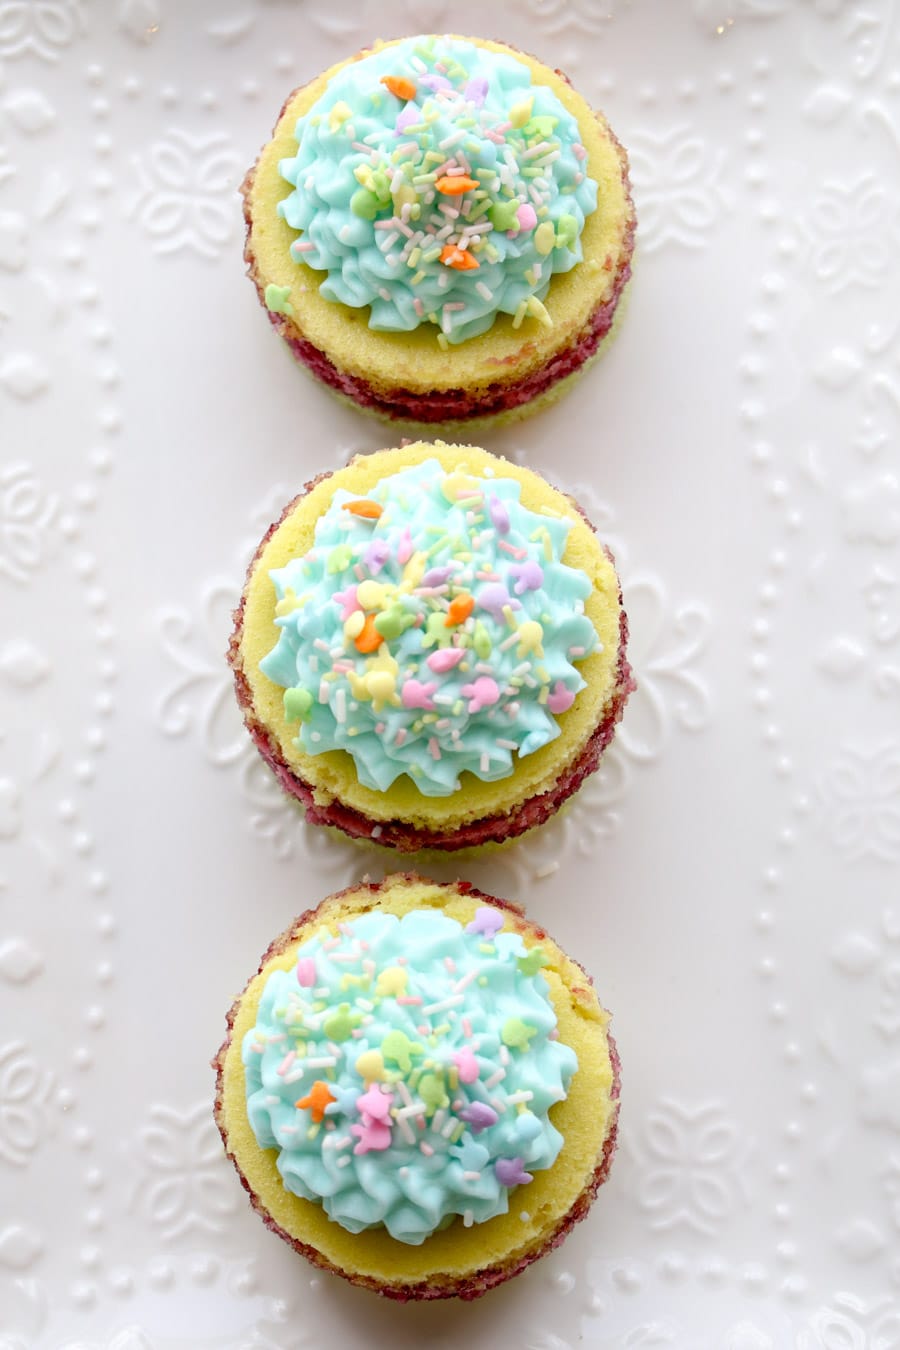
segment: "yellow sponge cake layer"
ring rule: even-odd
[[[528,802],[551,795],[590,745],[593,751],[599,727],[608,741],[631,687],[631,673],[624,656],[625,621],[617,575],[612,560],[574,503],[532,470],[498,458],[479,448],[420,442],[355,458],[346,468],[319,478],[288,508],[280,523],[270,532],[251,565],[230,651],[238,692],[248,726],[289,792],[293,782],[304,785],[307,793],[296,792],[313,810],[326,811],[335,803],[369,822],[370,828],[350,832],[377,837],[388,822],[403,821],[411,830],[409,847],[437,846],[459,831],[469,844],[482,841],[466,837],[467,828],[488,818],[499,821],[494,838],[506,837],[507,825]],[[568,709],[557,715],[558,736],[532,753],[517,758],[511,776],[488,782],[464,772],[459,792],[440,797],[424,795],[406,773],[385,790],[379,791],[360,783],[351,754],[341,748],[311,755],[297,744],[297,727],[286,719],[283,688],[268,678],[259,666],[279,635],[275,622],[277,597],[270,573],[312,549],[316,525],[339,488],[364,496],[383,478],[435,458],[447,473],[463,472],[477,479],[501,476],[521,484],[521,504],[533,512],[561,517],[571,522],[562,562],[585,573],[591,585],[584,609],[599,641],[577,667],[585,683]]]
[[[554,274],[543,304],[548,319],[499,314],[489,330],[442,351],[434,325],[425,322],[409,333],[370,330],[368,305],[355,309],[319,294],[327,274],[293,258],[290,249],[298,234],[279,214],[277,205],[294,190],[279,171],[279,163],[296,153],[296,121],[313,107],[338,72],[393,43],[380,43],[331,68],[289,97],[273,134],[243,186],[248,230],[245,255],[263,304],[268,286],[289,295],[290,312],[271,312],[270,319],[301,360],[335,389],[373,412],[427,422],[441,422],[510,412],[532,402],[590,358],[612,327],[617,303],[629,276],[635,225],[625,154],[602,115],[594,112],[563,76],[532,57],[502,44],[481,39],[464,39],[488,51],[513,57],[527,67],[534,85],[547,86],[577,122],[586,156],[584,170],[598,185],[598,207],[587,216],[581,238],[582,260],[569,271]]]
[[[472,890],[464,883],[443,887],[411,874],[397,874],[376,885],[363,885],[334,895],[296,921],[272,946],[230,1013],[228,1035],[214,1063],[218,1071],[216,1118],[226,1146],[255,1207],[270,1226],[316,1264],[395,1298],[475,1297],[522,1269],[563,1237],[574,1222],[584,1216],[611,1162],[618,1110],[618,1060],[608,1030],[608,1019],[585,973],[537,926],[528,922],[514,906]],[[560,1041],[576,1053],[578,1065],[565,1098],[550,1108],[550,1121],[564,1138],[556,1163],[535,1175],[509,1206],[509,1212],[467,1228],[459,1217],[415,1247],[394,1239],[382,1228],[351,1234],[327,1216],[321,1205],[288,1192],[276,1165],[277,1149],[260,1149],[248,1119],[242,1045],[246,1033],[254,1028],[262,991],[272,971],[294,969],[298,944],[325,925],[333,930],[374,909],[400,917],[416,910],[438,910],[466,926],[486,903],[503,916],[502,930],[520,933],[527,949],[540,947]],[[414,967],[417,954],[408,952],[409,963]]]

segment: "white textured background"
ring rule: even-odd
[[[537,1350],[887,1350],[900,1344],[900,58],[894,0],[358,0],[0,0],[0,1346],[104,1350],[362,1350],[370,1346]],[[605,766],[560,820],[501,856],[464,868],[473,882],[520,901],[590,968],[614,1016],[624,1070],[621,1151],[595,1209],[562,1250],[474,1306],[400,1308],[316,1274],[261,1228],[225,1160],[211,1119],[211,1070],[227,1007],[269,940],[299,910],[385,861],[307,829],[281,800],[241,731],[222,655],[247,553],[299,482],[387,436],[312,385],[277,344],[242,272],[238,185],[290,88],[375,36],[446,28],[506,39],[563,66],[629,146],[641,225],[630,312],[612,353],[559,409],[487,442],[574,487],[620,558],[640,688]]]

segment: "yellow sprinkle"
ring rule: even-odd
[[[352,115],[352,110],[348,104],[341,100],[334,105],[329,114],[329,128],[334,134]]]
[[[528,98],[515,104],[510,108],[509,115],[509,120],[514,128],[520,128],[526,124],[530,119],[532,115],[533,103],[533,96],[529,96]]]
[[[360,1055],[355,1062],[355,1070],[365,1082],[382,1081],[385,1076],[385,1068],[382,1053],[378,1050],[369,1050]]]
[[[387,600],[387,586],[367,578],[357,587],[357,601],[366,612],[382,608]]]
[[[527,312],[534,317],[538,318],[545,327],[553,328],[553,321],[549,313],[543,303],[535,296],[530,296],[527,302]]]
[[[386,968],[378,975],[376,986],[376,993],[384,997],[391,996],[404,995],[407,987],[408,973],[403,967],[396,966]]]
[[[362,611],[357,610],[346,620],[343,626],[343,631],[346,638],[352,641],[360,634],[363,628],[365,620],[365,616]]]
[[[284,597],[277,602],[275,609],[276,617],[282,617],[302,608],[308,603],[310,596],[306,594],[298,599],[294,591],[291,587],[286,587]]]
[[[534,236],[534,243],[537,250],[540,254],[545,255],[549,254],[553,249],[555,242],[555,233],[554,228],[551,222],[545,221],[536,230]]]

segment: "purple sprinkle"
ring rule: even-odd
[[[520,603],[512,598],[504,585],[500,583],[492,583],[482,587],[476,598],[478,606],[491,614],[498,623],[505,622],[503,611],[507,606],[515,610],[521,608]]]
[[[404,134],[408,127],[418,123],[421,119],[421,111],[417,106],[412,103],[408,103],[400,112],[396,120],[394,134],[398,137]]]
[[[506,1187],[512,1187],[532,1182],[532,1175],[523,1170],[523,1160],[520,1156],[510,1159],[499,1159],[495,1165],[495,1174],[499,1182]]]
[[[471,934],[481,934],[491,940],[502,928],[504,920],[502,915],[497,910],[487,907],[478,907],[474,919],[467,924],[465,931]]]
[[[363,559],[366,566],[373,575],[377,575],[383,567],[388,559],[390,552],[389,543],[384,539],[373,539],[368,545],[363,554]]]
[[[491,496],[489,504],[489,513],[491,521],[494,527],[500,534],[505,535],[509,530],[510,526],[509,515],[505,504],[495,496]]]
[[[452,90],[452,85],[449,79],[439,74],[430,73],[420,77],[418,83],[436,93],[445,90]]]
[[[479,1101],[474,1101],[463,1110],[459,1112],[459,1118],[471,1126],[473,1134],[478,1135],[484,1130],[494,1125],[498,1119],[497,1113],[489,1106]]]
[[[520,565],[514,565],[510,567],[510,574],[518,579],[514,589],[516,595],[520,595],[527,590],[536,590],[543,584],[544,576],[543,570],[537,562],[529,560]]]
[[[452,565],[448,565],[431,569],[423,575],[421,585],[427,587],[443,585],[453,573],[455,569]]]
[[[472,102],[477,106],[480,107],[484,104],[488,90],[488,80],[483,77],[476,77],[469,81],[464,87],[463,94],[465,99]]]

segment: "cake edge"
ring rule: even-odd
[[[609,1094],[611,1106],[609,1125],[593,1172],[572,1205],[541,1241],[509,1260],[478,1269],[468,1276],[426,1281],[390,1283],[337,1266],[313,1246],[290,1234],[273,1218],[251,1186],[229,1146],[228,1133],[224,1118],[224,1087],[225,1061],[232,1042],[233,1027],[248,985],[270,962],[290,945],[297,930],[313,921],[323,900],[336,901],[367,888],[373,897],[398,880],[411,885],[429,881],[415,872],[394,873],[380,881],[363,880],[328,895],[317,905],[301,914],[267,948],[256,971],[227,1013],[225,1039],[211,1062],[216,1078],[213,1114],[227,1156],[234,1167],[251,1204],[267,1228],[316,1267],[397,1302],[420,1302],[457,1297],[466,1302],[483,1296],[493,1288],[523,1273],[531,1264],[561,1244],[575,1225],[586,1217],[610,1169],[617,1144],[621,1083],[621,1065],[616,1043],[607,1026],[606,1034],[613,1076]],[[522,908],[513,902],[486,893],[464,880],[449,883],[433,883],[522,918],[539,942],[550,936],[540,924],[525,916]],[[583,966],[566,952],[566,956],[582,973],[591,989],[594,981]]]
[[[618,572],[619,638],[615,684],[599,722],[578,753],[547,791],[527,798],[509,811],[485,816],[447,830],[432,830],[400,820],[377,821],[334,797],[325,807],[316,802],[314,786],[294,771],[286,762],[275,737],[255,713],[251,688],[243,667],[241,640],[249,579],[271,537],[307,494],[334,474],[328,469],[307,482],[267,530],[248,566],[245,584],[233,616],[234,623],[225,657],[233,674],[237,701],[248,733],[285,794],[299,803],[309,823],[334,827],[349,837],[408,853],[432,850],[451,852],[479,847],[487,843],[504,843],[546,823],[599,767],[603,753],[611,743],[627,702],[638,686],[627,654],[629,628]],[[563,493],[595,536],[596,528],[578,501]],[[615,570],[615,559],[610,549],[601,542],[601,547]]]

